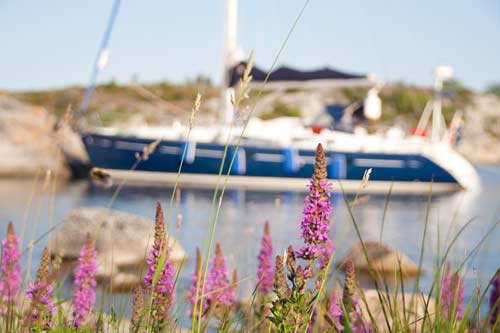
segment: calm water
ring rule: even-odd
[[[264,223],[269,220],[276,254],[284,252],[288,244],[299,245],[299,226],[305,193],[267,192],[232,190],[226,193],[216,234],[216,240],[221,243],[230,269],[236,268],[242,280],[240,290],[241,296],[249,295],[255,282],[256,258]],[[451,254],[451,262],[459,263],[465,258],[500,217],[500,167],[480,167],[479,171],[483,184],[479,190],[436,196],[432,197],[429,231],[424,253],[424,268],[430,272],[438,249],[436,244],[439,240],[443,247],[465,222],[474,219],[473,224],[463,233]],[[86,206],[108,206],[114,190],[95,187],[86,182],[80,182],[55,188],[31,181],[1,180],[0,185],[0,236],[4,238],[7,222],[13,221],[18,232],[22,231],[23,220],[28,221],[24,239],[35,239],[44,233],[50,225],[58,222],[75,207]],[[427,195],[393,196],[390,201],[382,236],[383,241],[401,250],[417,263],[418,261],[427,205]],[[190,256],[194,256],[196,246],[202,245],[212,199],[212,190],[182,189],[179,209],[184,218],[179,233],[179,241]],[[469,295],[478,281],[485,284],[500,265],[500,227],[489,234],[487,239],[468,263],[465,284],[466,291]],[[123,188],[112,208],[153,218],[156,199],[167,206],[171,188],[139,188]],[[355,209],[355,217],[365,240],[377,240],[380,233],[386,195],[362,195]],[[334,222],[331,232],[332,239],[336,241],[338,259],[357,241],[344,200],[340,194],[333,194]],[[194,263],[191,259],[181,272],[178,295],[182,294],[187,288]],[[33,252],[34,270],[38,265],[41,249],[48,242],[45,237]],[[422,278],[422,289],[427,290],[433,278],[428,275]],[[173,213],[172,222],[177,214],[177,207]]]

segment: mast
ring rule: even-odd
[[[228,67],[234,64],[235,60],[234,58],[237,52],[237,14],[238,8],[237,0],[226,0],[226,8],[225,47],[224,51],[225,63],[225,67]]]
[[[115,0],[113,4],[106,29],[102,38],[101,42],[92,71],[90,79],[84,96],[77,114],[78,116],[82,115],[87,111],[97,80],[99,73],[104,70],[107,65],[109,58],[109,43],[115,22],[117,16],[121,5],[121,0]]]
[[[451,67],[443,65],[436,67],[433,74],[434,78],[434,91],[435,95],[433,103],[432,120],[431,142],[435,143],[440,142],[444,139],[445,125],[443,121],[442,110],[442,90],[444,81],[448,80],[452,77],[453,73],[453,69]]]
[[[229,88],[229,70],[241,59],[238,59],[240,51],[238,47],[237,38],[237,0],[226,0],[225,31],[223,62],[222,92],[221,101],[220,121],[224,125],[230,124],[232,122],[234,111],[231,102],[231,96],[234,92],[234,88]]]

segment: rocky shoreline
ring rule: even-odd
[[[88,158],[79,136],[67,125],[62,122],[58,122],[56,118],[43,108],[23,103],[8,95],[0,94],[0,154],[4,157],[0,165],[0,177],[28,177],[39,176],[48,172],[62,178],[71,178],[71,164],[77,162],[83,165],[88,164]]]
[[[500,98],[492,94],[482,94],[473,96],[470,107],[465,108],[465,122],[463,134],[463,140],[459,147],[459,151],[467,158],[475,164],[500,164],[500,149],[497,148],[500,146]]]
[[[66,179],[76,172],[81,176],[85,175],[88,170],[88,158],[80,137],[63,121],[58,120],[54,115],[42,107],[29,104],[20,101],[11,95],[0,93],[0,152],[4,158],[0,165],[0,177],[33,177],[49,171],[53,174]],[[465,122],[462,139],[458,149],[462,154],[474,164],[482,165],[487,164],[500,164],[500,150],[491,148],[500,146],[500,97],[492,94],[477,94],[472,96],[469,104],[464,108]],[[318,104],[324,104],[328,102],[328,96],[319,92],[308,94],[299,91],[286,94],[285,99],[287,104],[300,105],[302,110],[309,110],[301,113],[304,117],[309,118],[322,109]],[[271,105],[272,94],[263,98],[262,103],[257,103],[256,114],[262,113],[263,105]]]

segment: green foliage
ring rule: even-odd
[[[104,89],[110,92],[114,92],[120,89],[121,88],[116,82],[114,79],[112,79],[107,83],[103,84],[99,86],[102,89]]]
[[[121,107],[117,107],[117,108],[112,110],[100,113],[99,116],[100,121],[104,126],[108,126],[121,121],[124,121],[129,118],[130,114],[125,108]]]
[[[381,90],[380,95],[383,110],[382,115],[382,121],[387,122],[392,122],[398,118],[406,121],[411,127],[416,125],[428,101],[433,98],[433,91],[429,89],[424,89],[399,83],[394,85],[385,87]],[[445,83],[443,89],[448,92],[452,93],[452,98],[443,100],[442,112],[446,121],[450,121],[457,109],[464,109],[471,101],[473,92],[456,80],[450,80]],[[343,88],[342,92],[348,103],[358,102],[363,101],[366,96],[366,88]]]
[[[356,102],[361,101],[366,97],[367,89],[365,88],[343,88],[341,91],[342,93],[348,101],[348,105],[349,104]]]
[[[105,125],[110,125],[116,120],[120,121],[126,118],[122,113],[123,109],[132,110],[136,112],[143,112],[141,107],[145,102],[153,106],[157,103],[158,97],[182,109],[189,110],[198,92],[201,91],[205,99],[220,96],[219,88],[213,86],[208,78],[200,75],[194,81],[183,84],[173,84],[165,82],[143,85],[144,88],[157,98],[148,94],[142,94],[132,86],[120,84],[113,80],[96,86],[87,113],[82,116],[91,124],[100,124],[96,121],[95,110],[103,115]],[[14,93],[12,95],[21,101],[45,108],[49,112],[53,113],[57,117],[62,117],[70,104],[74,112],[80,105],[86,89],[82,87],[69,87],[63,89],[40,91],[34,91]]]
[[[300,293],[294,288],[290,297],[277,299],[273,304],[271,311],[272,315],[268,318],[275,326],[275,330],[271,331],[282,332],[289,332],[296,331],[305,332],[309,323],[309,317],[311,316],[312,308],[312,301],[310,293],[304,294]]]
[[[212,82],[210,78],[209,77],[202,74],[198,74],[200,75],[197,75],[194,81],[194,84],[204,86],[212,86]]]
[[[499,140],[500,140],[500,115],[498,116],[490,116],[485,119],[484,126],[484,130],[490,135],[494,137]]]
[[[63,116],[70,104],[75,109],[79,104],[83,95],[83,90],[79,89],[69,88],[68,89],[43,92],[28,92],[16,94],[16,97],[20,99],[21,101],[43,107],[50,111],[53,111],[56,116],[59,117]]]
[[[177,101],[181,100],[185,98],[184,94],[178,90],[174,88],[176,87],[167,82],[163,82],[158,85],[157,92],[157,94],[163,99],[167,101]]]
[[[274,103],[272,111],[264,114],[259,117],[264,120],[268,120],[277,118],[282,117],[300,117],[301,113],[299,109],[289,107],[289,106],[279,101],[278,101]]]
[[[431,97],[431,93],[423,90],[408,89],[406,86],[398,86],[393,89],[387,89],[386,91],[382,91],[381,96],[383,103],[383,107],[382,120],[389,121],[394,119],[399,116],[402,116],[409,120],[412,124],[417,122],[426,104]]]
[[[272,303],[270,310],[271,314],[268,318],[274,326],[274,332],[289,332],[294,331],[305,332],[311,324],[314,308],[314,302],[318,295],[318,289],[308,290],[306,287],[307,282],[310,277],[308,272],[312,272],[312,260],[304,270],[299,264],[297,267],[293,249],[289,247],[287,258],[287,268],[288,272],[287,277],[291,285],[290,289],[285,279],[276,278],[275,287],[275,292],[277,297]],[[277,267],[276,270],[281,272],[282,268]]]
[[[487,94],[488,93],[494,94],[500,97],[500,83],[493,83],[495,84],[491,84],[486,90]]]
[[[455,108],[462,108],[471,102],[471,98],[473,93],[470,89],[466,87],[458,80],[453,79],[444,82],[443,86],[443,90],[449,92],[453,94],[452,98]]]

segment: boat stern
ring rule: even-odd
[[[424,155],[449,173],[463,189],[469,190],[474,189],[480,186],[480,179],[476,170],[471,163],[449,145],[445,144],[434,144],[425,151]]]

